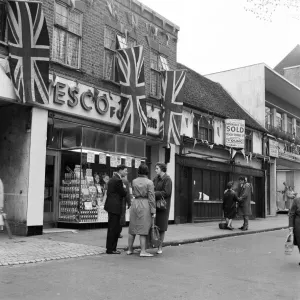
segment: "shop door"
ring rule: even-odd
[[[44,197],[44,227],[52,227],[55,225],[57,212],[58,200],[58,188],[59,184],[58,179],[58,175],[59,169],[58,171],[59,162],[58,164],[59,157],[58,153],[54,151],[47,151],[46,158],[45,178]]]

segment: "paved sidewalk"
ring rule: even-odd
[[[47,234],[41,236],[29,237],[15,237],[10,241],[4,234],[0,234],[0,266],[24,263],[30,263],[90,255],[96,255],[105,253],[105,246],[107,229],[82,230],[78,231],[70,231],[63,232],[59,229],[49,229]],[[165,240],[165,246],[204,241],[233,236],[258,233],[266,231],[279,230],[287,227],[288,221],[287,215],[279,215],[276,217],[272,217],[250,221],[250,227],[249,231],[243,232],[237,229],[233,231],[218,229],[218,222],[214,222],[191,224],[169,225]],[[118,249],[127,249],[128,227],[124,227],[122,232],[123,238],[119,239]],[[242,225],[242,220],[236,220],[233,225],[236,229]],[[140,246],[138,237],[135,242],[135,247]]]

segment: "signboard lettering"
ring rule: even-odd
[[[279,146],[277,141],[269,139],[269,156],[274,157],[278,157],[278,148]]]
[[[232,119],[226,119],[225,122],[225,144],[227,147],[236,148],[244,148],[245,138],[245,122],[244,120]]]

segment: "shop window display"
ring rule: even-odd
[[[128,168],[128,181],[131,182],[137,175],[137,168],[145,155],[145,145],[143,141],[106,132],[55,119],[49,119],[48,128],[47,141],[48,149],[55,150],[59,153],[60,163],[58,178],[59,185],[59,195],[57,200],[58,214],[58,222],[65,223],[104,223],[108,221],[108,215],[104,208],[106,196],[107,182],[113,175],[118,164],[125,164]],[[129,221],[129,213],[127,210],[126,220]],[[133,149],[131,144],[135,145]]]

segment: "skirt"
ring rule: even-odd
[[[152,221],[152,220],[148,198],[139,198],[133,200],[130,210],[129,234],[134,235],[148,235],[151,227]]]

